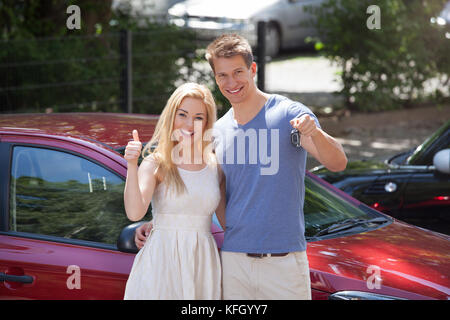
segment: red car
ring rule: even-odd
[[[96,113],[80,114],[32,114],[0,115],[0,299],[122,299],[126,282],[136,252],[132,237],[136,224],[130,225],[123,208],[123,191],[126,174],[126,163],[121,154],[134,129],[138,129],[143,141],[150,140],[158,116]],[[313,299],[448,299],[450,295],[450,237],[403,223],[376,211],[354,199],[312,174],[306,176],[305,219]],[[223,239],[223,232],[213,223],[213,232],[219,246]]]

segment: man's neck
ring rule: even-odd
[[[254,95],[253,95],[241,103],[232,105],[234,116],[234,118],[239,125],[244,125],[252,120],[259,112],[263,107],[267,101],[269,99],[270,95],[259,90],[256,90]]]

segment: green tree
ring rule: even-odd
[[[25,0],[21,1],[3,0],[0,4],[0,29],[2,40],[0,44],[0,74],[5,75],[0,78],[0,112],[43,112],[49,108],[56,112],[89,111],[99,111],[122,112],[121,77],[125,64],[120,54],[121,31],[126,29],[132,31],[133,101],[133,112],[159,114],[178,83],[202,78],[202,74],[195,75],[193,64],[197,59],[195,35],[173,26],[152,23],[148,19],[131,16],[129,7],[111,12],[111,1],[90,1],[86,0],[70,1],[39,1]],[[81,10],[81,29],[69,30],[66,26],[66,19],[70,16],[66,12],[67,6],[77,4]]]
[[[370,111],[399,108],[428,99],[424,90],[424,83],[431,78],[439,78],[443,87],[449,84],[450,62],[448,52],[450,52],[450,42],[445,36],[445,31],[430,23],[430,18],[437,16],[444,6],[447,0],[379,0],[374,2],[380,9],[381,29],[368,29],[367,22],[371,15],[366,9],[375,1],[363,0],[327,0],[320,8],[308,8],[317,18],[316,26],[319,30],[320,39],[316,39],[316,47],[327,57],[341,66],[343,70],[341,76],[344,87],[342,93],[351,109]],[[436,89],[433,98],[441,98],[446,94]]]

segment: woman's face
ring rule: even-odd
[[[207,122],[207,110],[205,105],[202,100],[195,98],[187,97],[182,100],[182,102],[176,111],[173,128],[173,134],[176,140],[180,142],[192,144],[196,141],[202,140],[203,135]]]

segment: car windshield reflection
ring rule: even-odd
[[[425,163],[422,163],[425,157],[425,153],[427,153],[429,148],[436,142],[436,140],[440,138],[450,127],[450,121],[448,121],[434,133],[429,137],[420,145],[416,148],[412,154],[406,159],[406,164],[411,165],[425,165]],[[450,140],[446,143],[449,144]],[[445,148],[445,146],[441,148],[441,149]]]
[[[339,190],[335,192],[331,189],[327,188],[319,182],[308,176],[305,176],[305,201],[304,205],[305,225],[305,236],[310,242],[323,234],[323,237],[331,237],[339,235],[343,232],[349,232],[358,233],[364,231],[372,230],[393,221],[391,219],[375,211],[356,201],[352,202],[338,194]],[[327,229],[331,231],[333,225],[340,225],[340,228],[336,228],[336,232],[323,232]],[[376,224],[368,223],[375,218],[379,218]],[[345,220],[347,228],[343,229],[341,224]],[[350,228],[357,225],[357,229]]]
[[[408,151],[397,154],[390,158],[386,161],[387,164],[400,165],[405,165],[407,164],[406,161],[411,154],[416,150],[416,147],[409,149]]]

